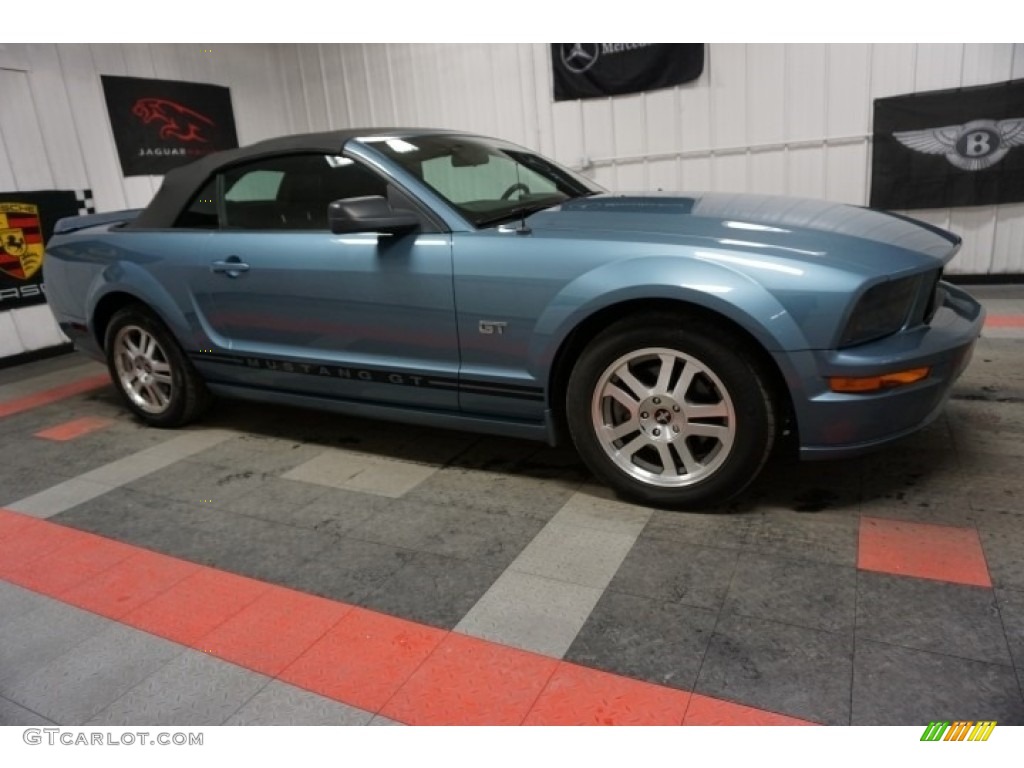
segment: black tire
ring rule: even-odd
[[[106,328],[104,348],[111,377],[129,410],[149,425],[162,428],[182,427],[198,418],[210,403],[211,397],[203,381],[167,327],[150,310],[139,304],[133,304],[116,311]],[[148,356],[140,346],[147,347],[149,338],[155,343]],[[129,343],[143,354],[134,355],[129,351]]]
[[[777,421],[766,377],[743,340],[704,319],[677,314],[652,313],[617,323],[598,335],[578,357],[568,382],[565,408],[569,430],[580,456],[594,474],[626,498],[654,506],[691,510],[724,511],[720,505],[741,492],[756,478],[772,450]]]

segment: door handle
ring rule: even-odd
[[[223,273],[232,278],[237,277],[243,272],[247,272],[250,268],[249,264],[245,263],[237,256],[231,256],[222,261],[216,261],[211,264],[211,271],[215,273]]]

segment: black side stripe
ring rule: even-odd
[[[192,359],[234,365],[244,365],[244,360],[233,356],[229,355],[199,351],[200,352],[190,352],[189,355]]]
[[[197,362],[208,362],[249,368],[255,370],[269,370],[348,380],[359,380],[384,384],[452,390],[457,390],[461,393],[540,401],[544,399],[543,389],[535,386],[497,383],[484,381],[422,375],[399,370],[373,367],[340,366],[332,364],[235,355],[197,350],[189,353],[190,357]]]
[[[520,391],[516,389],[502,387],[499,385],[488,385],[483,387],[466,382],[460,388],[460,392],[464,394],[468,394],[492,396],[499,396],[507,398],[519,399],[535,401],[543,401],[544,397],[543,393],[540,389],[531,393]]]

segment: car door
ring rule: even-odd
[[[344,399],[457,410],[458,347],[452,281],[451,236],[378,174],[349,158],[312,153],[270,157],[225,171],[216,184],[221,227],[211,235],[206,253],[211,270],[205,278],[215,309],[209,317],[212,338],[219,339],[223,348],[197,360],[213,380],[239,385]],[[331,200],[381,194],[420,213],[421,229],[404,235],[353,234],[335,235],[328,230],[327,213]]]

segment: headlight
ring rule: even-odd
[[[852,313],[839,343],[840,348],[868,342],[895,333],[903,327],[915,302],[923,275],[915,275],[878,284],[869,289],[859,300]]]

